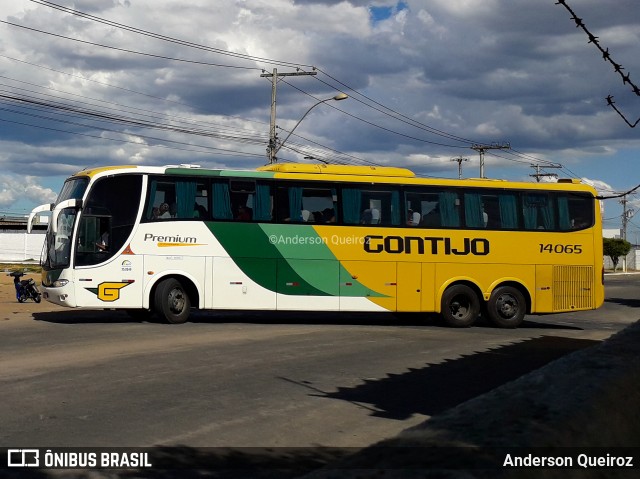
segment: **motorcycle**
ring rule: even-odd
[[[41,299],[41,295],[34,280],[30,278],[22,280],[20,278],[26,274],[23,272],[16,271],[8,274],[14,278],[14,284],[16,291],[17,300],[21,303],[31,299],[37,303],[40,303]]]

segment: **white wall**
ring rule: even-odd
[[[35,231],[29,235],[25,232],[0,232],[0,261],[5,262],[17,262],[31,260],[39,261],[44,243],[45,235],[45,231]]]
[[[626,258],[627,262],[627,270],[640,270],[640,249],[636,249],[632,248]],[[605,269],[609,270],[613,270],[613,264],[611,260],[608,256],[604,256],[604,265]],[[623,270],[623,258],[621,257],[618,262],[617,271],[620,272]]]

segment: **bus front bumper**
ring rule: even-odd
[[[64,286],[56,287],[48,287],[42,286],[42,297],[46,300],[52,303],[67,307],[76,307],[77,305],[75,295],[73,294],[74,290],[73,284],[70,282]]]

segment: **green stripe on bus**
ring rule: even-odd
[[[288,260],[284,258],[276,246],[269,242],[268,238],[258,224],[244,223],[208,223],[208,226],[216,238],[241,270],[254,281],[264,288],[284,294],[297,295],[309,295],[326,296],[332,294],[318,288],[299,275],[291,266]],[[287,282],[297,283],[297,287],[286,287]],[[284,284],[279,284],[278,278],[282,278]]]
[[[311,226],[305,225],[279,225],[243,223],[207,223],[208,227],[239,268],[254,281],[266,289],[284,294],[297,295],[337,296],[341,294],[339,283],[339,277],[351,277]],[[342,295],[356,297],[374,296],[385,297],[381,294],[373,292],[354,279],[352,285],[347,291],[343,290]]]

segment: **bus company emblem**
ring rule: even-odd
[[[97,295],[98,299],[105,302],[112,302],[117,301],[120,297],[120,290],[132,283],[133,281],[127,282],[104,282],[99,284],[97,288],[85,288],[89,291]]]

